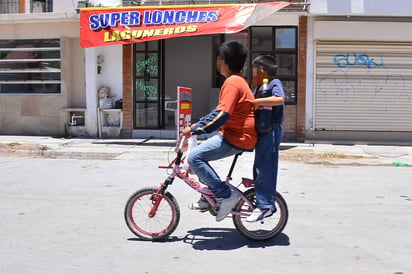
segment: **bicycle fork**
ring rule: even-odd
[[[151,209],[148,214],[149,219],[150,218],[153,218],[156,214],[158,208],[163,198],[163,196],[168,186],[172,184],[175,178],[170,176],[165,179],[165,180],[158,188],[156,192],[153,194],[152,195],[150,199],[152,201],[152,205]]]

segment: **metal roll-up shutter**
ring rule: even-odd
[[[412,43],[344,41],[317,41],[316,46],[316,76],[314,98],[314,124],[315,130],[322,130],[379,131],[412,131]]]

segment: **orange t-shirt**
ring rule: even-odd
[[[255,129],[254,106],[253,108],[254,96],[248,85],[248,84],[241,74],[235,74],[228,77],[224,82],[219,94],[219,102],[216,108],[229,114],[230,116],[226,123],[221,127],[220,131],[223,136],[228,142],[237,147],[251,150],[255,147],[257,140],[257,133]]]

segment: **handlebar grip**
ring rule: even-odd
[[[182,156],[183,156],[183,153],[180,149],[177,153],[177,156],[175,162],[176,165],[180,165]]]

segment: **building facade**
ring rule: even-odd
[[[412,25],[412,3],[408,1],[398,1],[390,2],[378,0],[374,1],[362,0],[343,1],[335,0],[324,1],[312,0],[308,24],[307,86],[306,99],[306,123],[305,140],[333,140],[343,142],[383,142],[412,144],[412,33],[408,30]]]
[[[1,87],[0,92],[0,134],[97,136],[106,137],[143,137],[174,138],[176,134],[175,104],[178,85],[193,88],[193,121],[206,114],[215,106],[222,80],[216,71],[215,56],[219,44],[228,39],[241,39],[249,48],[251,54],[244,72],[250,80],[250,59],[259,54],[274,54],[279,62],[279,76],[284,83],[287,94],[287,120],[285,124],[287,136],[293,139],[303,138],[304,120],[298,118],[304,115],[304,66],[302,48],[306,47],[305,41],[306,5],[295,5],[286,12],[279,12],[238,34],[207,35],[170,39],[119,46],[110,46],[84,49],[79,46],[79,16],[71,1],[19,1],[7,0],[0,16],[0,40],[3,56],[0,62]],[[111,91],[108,96],[111,106],[102,107],[102,101],[98,94],[102,89]],[[50,48],[51,40],[54,44],[54,52]],[[32,55],[26,58],[23,54]]]
[[[129,5],[131,1],[107,0],[82,1],[34,0],[0,0],[0,134],[70,136],[157,138],[176,138],[176,110],[177,86],[188,87],[193,89],[193,103],[192,120],[196,121],[215,107],[222,79],[216,71],[216,54],[218,46],[224,41],[234,39],[242,40],[248,47],[250,53],[244,73],[250,82],[251,60],[259,54],[273,54],[278,61],[280,78],[286,91],[286,120],[284,124],[286,140],[358,142],[412,142],[412,69],[411,65],[412,37],[408,29],[412,23],[412,7],[408,0],[398,0],[393,6],[382,0],[330,0],[292,1],[289,7],[257,22],[241,33],[193,36],[122,45],[87,48],[80,48],[79,15],[77,9],[81,6],[109,4],[113,6]],[[155,4],[145,1],[142,6]]]

